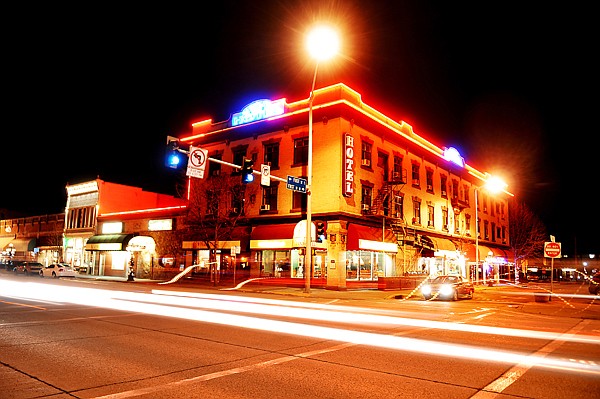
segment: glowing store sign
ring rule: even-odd
[[[459,166],[464,167],[464,160],[458,151],[454,147],[451,147],[444,149],[444,158],[448,161],[452,162]]]
[[[349,197],[353,195],[354,171],[354,139],[348,132],[344,136],[344,145],[343,166],[342,170],[343,190],[343,196]]]
[[[257,100],[245,106],[241,112],[232,115],[232,126],[235,126],[252,122],[283,114],[285,111],[285,99],[282,99],[274,101],[264,99],[262,100]]]

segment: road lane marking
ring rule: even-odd
[[[520,363],[511,368],[500,377],[488,385],[471,397],[471,399],[490,399],[499,397],[503,391],[524,375],[535,364]],[[560,347],[565,341],[557,338],[546,345],[530,356],[545,356],[551,353]],[[574,327],[562,335],[563,336],[573,335],[581,330],[590,323],[590,320],[582,320]]]

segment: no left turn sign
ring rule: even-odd
[[[561,257],[561,243],[555,242],[545,242],[544,247],[544,255],[545,257],[554,258]]]

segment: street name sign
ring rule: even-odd
[[[287,189],[304,193],[306,193],[307,181],[307,179],[305,179],[288,175],[287,178]]]

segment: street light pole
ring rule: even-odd
[[[479,284],[479,238],[478,240],[479,232],[478,208],[479,207],[478,202],[478,192],[480,191],[476,187],[474,191],[475,193],[475,232],[476,262],[476,284]]]
[[[315,67],[309,100],[308,142],[307,189],[306,214],[306,232],[305,265],[304,269],[305,277],[305,292],[310,294],[310,290],[312,271],[312,191],[311,193],[312,185],[313,153],[313,112],[314,92],[319,63],[317,62]]]
[[[329,58],[337,53],[339,45],[337,34],[331,28],[324,26],[319,26],[311,30],[307,38],[307,46],[309,51],[316,62],[309,99],[309,120],[307,172],[306,227],[305,262],[304,270],[305,276],[305,289],[306,293],[310,293],[310,286],[312,274],[312,191],[313,157],[313,111],[314,93],[318,69],[320,61]]]

